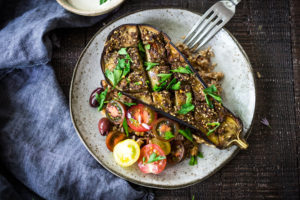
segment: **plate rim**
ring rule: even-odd
[[[72,107],[72,95],[74,87],[74,82],[75,76],[77,72],[78,67],[81,60],[86,51],[90,46],[95,37],[106,28],[115,22],[121,19],[130,15],[138,13],[144,11],[154,10],[173,9],[181,10],[190,12],[201,16],[202,14],[196,11],[191,10],[183,8],[169,7],[160,7],[162,8],[139,9],[125,14],[112,20],[99,29],[93,36],[82,51],[76,63],[73,73],[70,87],[69,96],[69,110],[72,122],[76,132],[80,139],[83,144],[88,151],[99,164],[107,170],[113,174],[125,180],[142,186],[159,189],[167,189],[171,190],[174,189],[178,189],[188,187],[204,181],[213,175],[217,172],[227,164],[238,154],[241,149],[240,148],[236,148],[230,157],[221,164],[211,172],[204,177],[188,183],[176,185],[175,186],[154,184],[141,182],[125,176],[117,171],[109,168],[105,163],[99,160],[89,148],[81,135],[73,116]],[[225,30],[234,41],[243,55],[246,59],[246,60],[249,65],[249,70],[253,78],[254,90],[254,99],[255,97],[254,106],[254,110],[252,119],[248,130],[245,134],[245,139],[248,139],[253,127],[254,119],[256,115],[256,103],[257,99],[256,82],[256,77],[255,79],[253,68],[249,58],[245,51],[241,45],[237,40],[232,33],[231,33],[225,28],[221,29]]]

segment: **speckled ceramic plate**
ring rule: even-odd
[[[137,12],[126,16],[110,23],[96,33],[82,53],[75,68],[70,93],[70,109],[73,122],[77,132],[83,143],[96,160],[104,167],[116,175],[134,183],[150,187],[172,189],[184,187],[200,182],[214,173],[228,162],[238,152],[238,148],[234,146],[225,150],[220,150],[210,147],[202,145],[200,150],[204,153],[204,158],[198,160],[198,166],[192,166],[188,165],[188,159],[174,166],[169,165],[160,175],[144,174],[138,169],[137,165],[127,168],[123,168],[117,165],[111,152],[107,150],[105,143],[105,138],[99,134],[97,126],[98,120],[103,117],[97,110],[89,106],[89,98],[90,94],[95,88],[99,86],[100,80],[104,79],[100,66],[100,58],[106,38],[111,30],[120,25],[127,23],[138,23],[149,24],[154,26],[168,34],[173,42],[182,41],[181,37],[185,35],[195,22],[199,19],[200,15],[190,11],[179,9],[151,9]],[[223,97],[224,105],[243,121],[244,128],[243,133],[247,138],[252,122],[255,109],[255,99],[256,101],[254,79],[251,65],[245,52],[232,35],[227,31],[223,29],[205,46],[211,46],[216,56],[211,60],[217,64],[216,71],[220,71],[225,74],[225,78],[222,84],[224,90]]]

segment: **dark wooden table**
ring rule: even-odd
[[[300,0],[243,0],[237,8],[236,15],[226,26],[243,46],[251,61],[254,71],[261,73],[261,78],[256,77],[257,103],[253,129],[248,141],[251,147],[246,151],[242,151],[229,163],[213,176],[203,182],[187,188],[176,190],[154,190],[157,199],[186,199],[191,200],[193,195],[198,199],[299,199],[300,163],[300,77]],[[68,97],[71,78],[75,64],[81,52],[95,32],[103,26],[103,21],[89,28],[67,29],[62,29],[54,31],[60,41],[60,47],[54,49],[52,62],[59,82],[66,96]],[[217,0],[127,0],[118,11],[105,18],[104,23],[130,12],[146,8],[169,7],[185,8],[203,13]],[[263,126],[259,120],[264,117],[268,118],[272,129]]]

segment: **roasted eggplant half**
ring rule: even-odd
[[[223,149],[235,144],[244,150],[249,146],[241,137],[243,126],[241,120],[235,116],[226,108],[222,104],[222,100],[215,86],[213,85],[208,86],[189,62],[175,46],[166,34],[149,25],[125,24],[114,29],[109,35],[105,44],[101,59],[101,68],[105,75],[107,81],[112,87],[117,89],[132,98],[144,103],[153,108],[165,117],[168,116],[172,119],[194,129],[206,142],[218,148]]]

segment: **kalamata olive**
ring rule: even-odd
[[[103,136],[107,135],[108,131],[109,133],[110,127],[110,122],[108,118],[103,118],[99,120],[98,127],[100,134]]]
[[[89,103],[91,107],[98,107],[99,105],[99,103],[96,99],[96,94],[102,94],[100,93],[104,91],[104,89],[100,87],[98,88],[96,88],[91,94],[89,99]]]

